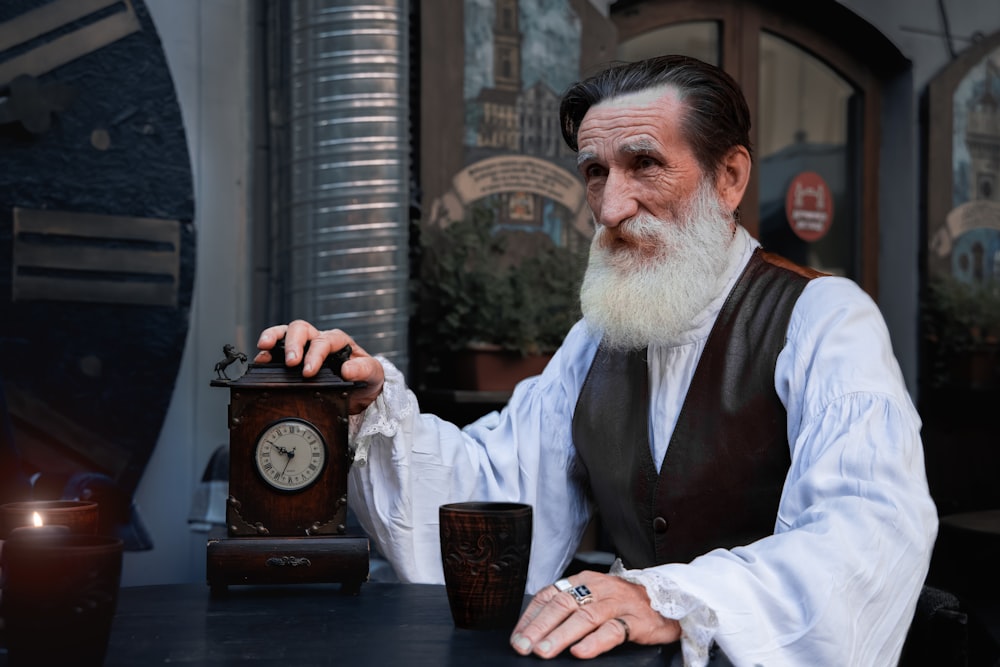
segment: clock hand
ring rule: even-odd
[[[290,450],[285,450],[281,453],[285,453],[287,457],[286,463],[282,470],[281,474],[283,475],[288,466],[295,454],[294,447]]]

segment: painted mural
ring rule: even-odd
[[[933,249],[940,257],[949,257],[950,274],[966,284],[1000,284],[1000,161],[997,157],[1000,153],[1000,48],[985,57],[969,70],[955,91],[953,101],[952,151],[952,206],[944,225],[933,240]]]
[[[465,217],[470,206],[476,203],[490,207],[495,213],[498,228],[543,233],[557,245],[575,248],[585,246],[592,234],[591,218],[584,201],[584,192],[575,171],[575,156],[562,139],[557,119],[560,93],[580,78],[581,20],[569,0],[540,3],[514,0],[464,0],[464,70],[463,93],[465,120],[463,139],[466,167],[453,177],[453,188],[432,204],[430,220],[439,224]]]
[[[976,390],[1000,388],[1000,33],[979,42],[949,67],[931,84],[929,144],[927,285],[923,306],[924,339],[928,353],[924,371],[930,387],[970,388]]]

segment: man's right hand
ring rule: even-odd
[[[285,325],[278,325],[267,328],[260,334],[257,345],[260,350],[253,361],[260,363],[272,362],[271,351],[279,340],[284,339],[285,363],[289,366],[295,366],[302,362],[303,366],[302,373],[303,377],[312,377],[318,373],[326,357],[350,345],[352,350],[351,357],[341,365],[341,377],[345,380],[355,382],[365,382],[366,386],[350,393],[349,414],[357,414],[364,411],[381,392],[384,382],[384,372],[380,363],[361,348],[350,336],[340,329],[320,331],[311,324],[302,320],[297,320]],[[303,360],[303,351],[308,341],[309,349]]]

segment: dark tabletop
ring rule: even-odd
[[[549,661],[517,655],[509,645],[509,632],[460,630],[453,627],[444,586],[366,583],[356,597],[341,593],[337,585],[230,587],[223,595],[212,595],[208,586],[195,584],[122,588],[105,666],[190,665],[280,665],[284,667],[305,667],[320,665],[388,667],[394,665],[472,667],[547,665],[581,665],[630,667],[667,664],[671,661],[660,647],[622,646],[586,664],[567,654]]]

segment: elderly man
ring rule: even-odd
[[[748,108],[736,83],[721,70],[691,58],[668,56],[614,67],[572,87],[563,99],[560,113],[564,137],[574,150],[597,227],[581,295],[583,315],[543,373],[519,384],[507,406],[462,429],[423,413],[391,362],[369,356],[342,330],[320,331],[302,321],[266,329],[259,338],[260,362],[283,336],[287,362],[314,374],[325,356],[351,343],[355,353],[342,367],[343,377],[369,383],[353,400],[351,438],[356,451],[349,494],[360,521],[405,581],[442,582],[437,526],[438,505],[468,498],[519,501],[535,506],[535,526],[528,586],[535,596],[510,636],[514,651],[548,658],[568,649],[575,657],[593,657],[624,642],[681,645],[686,664],[704,664],[714,643],[737,665],[891,665],[897,661],[928,565],[937,525],[923,465],[919,419],[905,389],[882,318],[875,304],[851,281],[819,274],[764,252],[735,219],[751,170]],[[559,581],[596,506],[620,558],[609,574],[583,572]],[[582,584],[591,592],[583,605],[572,592]]]

